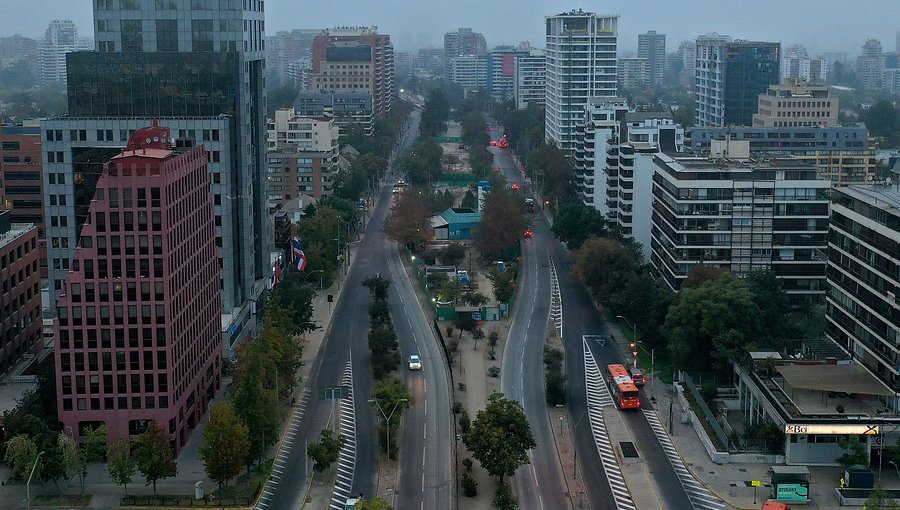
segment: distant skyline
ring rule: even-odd
[[[712,0],[687,0],[680,2],[653,0],[620,0],[605,2],[561,3],[555,0],[490,1],[464,0],[442,3],[402,0],[386,0],[376,5],[369,0],[339,0],[315,3],[307,0],[270,0],[266,5],[266,34],[271,35],[278,31],[299,28],[324,28],[338,26],[377,25],[381,32],[390,34],[397,50],[405,51],[421,47],[441,47],[444,33],[460,27],[468,27],[485,34],[489,47],[526,41],[543,48],[543,16],[578,8],[603,14],[619,14],[620,54],[636,52],[638,34],[651,30],[667,34],[667,51],[674,51],[681,42],[709,32],[725,33],[735,38],[782,42],[783,46],[799,43],[806,46],[813,52],[840,51],[854,57],[868,38],[881,39],[885,51],[894,51],[900,13],[900,3],[896,0],[868,0],[853,8],[835,0],[758,0],[751,2]],[[77,24],[81,36],[93,37],[92,2],[88,0],[30,0],[26,3],[0,0],[0,37],[18,33],[40,39],[52,19],[71,19]]]

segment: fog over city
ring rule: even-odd
[[[625,0],[586,3],[543,0],[496,1],[462,0],[451,2],[391,0],[375,3],[369,0],[343,0],[320,2],[305,0],[270,0],[266,5],[266,33],[273,36],[276,31],[297,28],[324,28],[339,25],[377,25],[382,32],[390,33],[397,49],[404,50],[422,47],[441,47],[443,32],[458,27],[469,27],[486,34],[490,46],[528,41],[539,48],[543,46],[543,16],[577,7],[600,13],[620,15],[620,54],[636,51],[636,34],[651,30],[666,33],[671,44],[708,32],[724,33],[736,38],[779,41],[786,45],[801,43],[813,51],[845,51],[854,56],[868,37],[893,42],[900,14],[900,3],[895,0],[867,0],[854,4],[832,0],[760,0],[752,2],[711,0],[690,0],[679,2],[656,0]],[[92,2],[88,0],[31,0],[26,3],[9,0],[0,0],[0,17],[10,22],[0,28],[0,37],[19,33],[32,37],[41,37],[51,19],[72,19],[83,36],[92,36],[91,24]]]

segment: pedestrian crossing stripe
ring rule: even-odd
[[[352,490],[353,476],[355,467],[356,449],[355,403],[354,399],[352,369],[351,361],[348,360],[341,379],[341,385],[350,388],[348,397],[339,401],[340,433],[346,440],[345,444],[340,451],[338,461],[338,473],[329,507],[336,510],[343,510]],[[350,473],[349,477],[344,473]]]

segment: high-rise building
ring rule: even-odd
[[[486,87],[487,83],[488,69],[488,55],[463,55],[448,59],[447,75],[450,81],[457,84],[465,90],[470,91]]]
[[[42,322],[39,260],[40,256],[37,229],[33,223],[12,223],[10,212],[0,209],[0,294],[0,375],[4,374],[26,354],[33,353],[41,348]]]
[[[838,123],[839,101],[837,97],[831,95],[829,87],[822,85],[811,85],[804,81],[789,81],[782,85],[771,85],[765,93],[759,95],[758,104],[758,112],[752,116],[752,127],[807,127],[811,126],[826,127],[836,127]]]
[[[798,159],[816,165],[818,178],[829,181],[834,185],[843,185],[867,183],[874,175],[876,163],[875,156],[875,146],[869,142],[867,129],[863,125],[852,127],[787,127],[691,128],[690,133],[690,148],[700,155],[709,155],[715,142],[728,140],[749,142],[751,153],[789,154]]]
[[[617,51],[617,16],[606,16],[588,12],[579,9],[545,17],[546,29],[546,70],[545,139],[565,150],[575,150],[575,124],[583,119],[589,97],[615,97],[617,93],[616,55]]]
[[[378,117],[390,113],[392,96],[394,92],[394,50],[389,35],[379,34],[376,26],[372,27],[339,27],[325,30],[323,34],[316,37],[313,43],[313,75],[322,75],[329,69],[334,72],[349,73],[340,77],[349,79],[363,72],[359,69],[360,61],[347,59],[361,58],[356,52],[361,52],[368,47],[371,76],[370,84],[365,87],[335,87],[327,90],[335,92],[346,92],[368,90],[372,97],[373,110]],[[328,83],[341,84],[337,81]]]
[[[660,154],[654,156],[655,169],[653,191],[652,237],[650,262],[655,272],[671,290],[677,291],[693,266],[700,263],[729,270],[740,277],[757,270],[771,270],[781,282],[785,291],[796,300],[820,300],[825,294],[825,260],[820,254],[826,247],[830,183],[816,178],[814,165],[788,157],[750,158],[749,143],[724,141],[714,147],[710,157],[683,157]]]
[[[617,61],[617,80],[618,86],[624,89],[632,89],[649,86],[650,82],[650,68],[648,59],[641,57],[619,57]]]
[[[267,70],[273,72],[279,80],[293,84],[297,82],[291,80],[291,74],[290,70],[293,63],[302,60],[310,60],[312,55],[312,47],[314,38],[323,32],[319,29],[293,29],[289,31],[279,31],[274,35],[265,37],[266,66]]]
[[[218,9],[200,9],[212,3],[204,0],[190,3],[196,9],[187,9],[176,2],[138,1],[126,2],[98,2],[94,12],[97,51],[68,54],[68,115],[44,120],[42,126],[45,214],[49,218],[66,216],[66,225],[46,222],[52,310],[68,272],[60,266],[73,258],[103,164],[121,152],[131,133],[158,119],[170,129],[179,147],[203,145],[208,153],[215,220],[214,240],[220,269],[224,341],[230,350],[256,329],[255,305],[264,290],[270,271],[271,227],[268,221],[265,164],[266,130],[265,116],[263,2],[233,3]]]
[[[900,68],[894,68],[892,69],[885,69],[883,76],[883,88],[893,94],[897,94],[900,93]]]
[[[808,82],[820,84],[824,84],[826,80],[828,66],[826,62],[823,58],[812,58],[808,56],[806,48],[801,45],[793,45],[785,50],[781,60],[780,71],[781,82],[786,83],[792,80],[802,80]]]
[[[662,84],[665,71],[666,59],[666,34],[659,34],[655,31],[649,31],[646,33],[638,35],[638,57],[645,58],[648,63],[648,78],[650,86],[657,86]]]
[[[516,59],[516,78],[514,90],[515,99],[517,108],[522,109],[527,108],[529,104],[533,103],[543,106],[545,101],[546,85],[546,57],[543,50],[532,49],[526,54],[519,54]]]
[[[66,83],[66,54],[71,52],[90,49],[91,45],[89,39],[79,38],[76,25],[70,20],[52,20],[46,30],[44,39],[40,45],[40,78],[43,83]]]
[[[882,87],[883,83],[883,74],[885,66],[885,59],[881,42],[877,39],[868,39],[863,46],[861,55],[857,59],[857,76],[863,89],[878,89]]]
[[[489,52],[487,60],[486,79],[486,88],[488,94],[494,102],[503,103],[514,99],[517,58],[521,55],[527,55],[530,48],[522,48],[511,46],[498,46]]]
[[[360,128],[366,136],[371,136],[374,131],[374,120],[371,95],[364,92],[335,92],[301,91],[294,103],[295,114],[306,116],[320,117],[326,115],[333,118],[339,132],[339,136],[345,136],[354,128]]]
[[[318,199],[331,194],[338,162],[338,142],[339,132],[333,118],[329,116],[302,116],[297,114],[293,108],[280,108],[275,110],[275,117],[268,120],[268,142],[267,169],[269,206],[271,210],[301,195],[305,195]]]
[[[0,209],[8,209],[12,223],[23,223],[34,224],[37,228],[38,236],[40,275],[45,279],[48,275],[41,172],[42,156],[41,131],[39,121],[25,121],[24,123],[0,125]],[[59,222],[65,219],[57,218],[51,221]]]
[[[348,91],[369,93],[374,99],[375,91],[375,65],[372,46],[364,44],[352,44],[345,46],[330,46],[325,48],[325,60],[317,62],[318,66],[310,78],[310,90],[325,92],[343,92]]]
[[[416,70],[423,71],[430,74],[436,74],[445,67],[445,61],[444,50],[441,48],[421,48],[418,52],[413,65]]]
[[[724,38],[705,37],[697,39],[695,75],[696,126],[750,126],[753,114],[757,112],[758,98],[771,85],[779,83],[780,43],[737,40],[729,41]]]
[[[475,32],[470,28],[460,28],[455,31],[445,33],[444,38],[444,57],[448,60],[455,57],[469,55],[487,55],[487,45],[483,33]]]
[[[155,125],[133,131],[124,150],[103,166],[75,252],[72,270],[67,274],[65,290],[59,295],[55,332],[55,348],[58,418],[79,439],[87,428],[105,426],[112,437],[140,435],[154,420],[172,435],[176,453],[186,443],[188,432],[196,427],[221,383],[222,353],[221,309],[210,176],[204,147],[198,146],[179,152],[172,145],[170,128]]]
[[[900,375],[897,370],[898,350],[896,340],[900,335],[897,294],[900,289],[900,276],[896,270],[900,265],[900,192],[896,186],[875,184],[838,187],[832,190],[831,216],[828,241],[828,288],[825,331],[827,337],[843,349],[900,395]],[[896,396],[889,405],[895,409]]]

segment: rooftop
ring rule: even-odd
[[[868,185],[852,185],[838,188],[836,189],[854,198],[883,209],[893,209],[895,214],[900,215],[900,189],[897,185],[877,184],[872,184]]]

